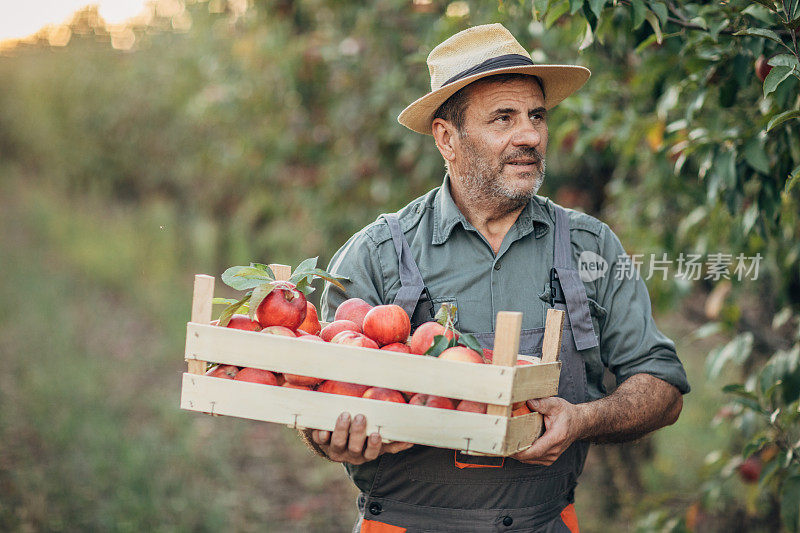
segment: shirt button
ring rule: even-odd
[[[496,270],[500,270],[501,266],[501,264],[502,263],[499,262],[495,263],[494,268]]]
[[[382,507],[379,503],[375,502],[374,502],[370,504],[369,509],[370,513],[374,515],[379,515],[382,511]]]
[[[503,519],[503,524],[506,526],[511,526],[513,523],[513,518],[510,516],[505,516]]]

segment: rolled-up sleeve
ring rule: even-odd
[[[637,272],[631,273],[626,253],[616,235],[605,224],[601,238],[602,254],[610,266],[598,287],[602,305],[607,313],[601,327],[600,338],[600,354],[604,365],[616,376],[618,385],[634,374],[646,373],[672,384],[683,394],[689,392],[690,388],[684,368],[677,355],[674,343],[657,328],[653,318],[650,300],[646,285]]]
[[[364,300],[371,305],[378,305],[383,303],[381,299],[384,291],[382,269],[376,244],[365,229],[351,237],[333,256],[328,267],[330,273],[348,278],[342,282],[345,292],[330,283],[326,283],[321,298],[321,320],[328,322],[333,321],[336,309],[345,299],[357,297]]]

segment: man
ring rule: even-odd
[[[494,24],[461,31],[435,48],[428,57],[432,91],[406,108],[397,119],[413,131],[432,135],[448,169],[442,185],[394,214],[386,215],[351,238],[334,256],[329,270],[349,278],[346,295],[328,284],[322,298],[323,318],[329,320],[344,298],[359,297],[371,304],[396,303],[408,311],[415,326],[427,320],[443,301],[457,304],[457,328],[475,334],[486,347],[493,344],[494,318],[499,310],[524,312],[520,353],[540,354],[546,308],[555,307],[567,311],[561,352],[562,370],[558,397],[528,401],[530,407],[544,416],[545,432],[532,446],[508,459],[474,458],[452,451],[403,443],[383,443],[377,434],[366,436],[364,416],[342,413],[333,432],[313,431],[309,435],[317,452],[343,464],[360,491],[358,531],[578,531],[572,503],[589,442],[616,442],[634,439],[677,420],[688,384],[672,342],[660,333],[652,320],[649,297],[642,280],[612,275],[625,252],[615,235],[600,220],[560,207],[536,194],[544,178],[548,136],[547,111],[586,82],[590,71],[578,66],[533,65],[529,55],[503,26]],[[607,275],[583,281],[575,266],[585,256],[608,264]],[[619,386],[609,396],[601,383],[605,367],[615,374]]]

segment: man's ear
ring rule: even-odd
[[[440,118],[435,118],[432,124],[432,132],[437,148],[444,159],[449,162],[454,162],[456,152],[455,145],[458,141],[458,133],[454,126],[450,123]]]

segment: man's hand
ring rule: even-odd
[[[530,447],[512,456],[514,459],[531,464],[550,465],[575,441],[587,439],[596,443],[614,443],[635,440],[650,432],[675,422],[682,408],[682,397],[678,389],[666,382],[649,374],[635,374],[622,383],[612,394],[599,400],[578,404],[572,404],[563,399],[556,397],[527,401],[528,405],[533,411],[542,413],[545,431]]]
[[[542,414],[545,431],[530,447],[510,457],[522,462],[530,464],[549,466],[580,436],[579,421],[577,414],[577,406],[557,397],[528,400],[527,405],[534,411]]]
[[[396,453],[410,448],[414,445],[410,443],[394,442],[383,445],[381,436],[377,433],[373,433],[367,439],[366,430],[366,418],[360,414],[355,416],[352,422],[349,413],[342,413],[337,420],[333,433],[321,430],[312,430],[312,441],[317,444],[327,457],[333,461],[358,465],[375,459],[383,453]]]

